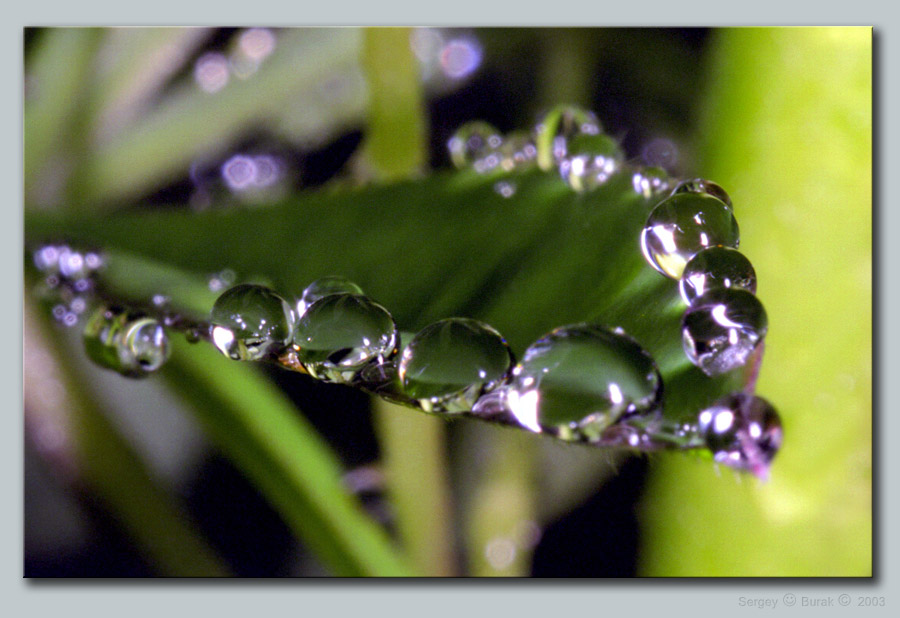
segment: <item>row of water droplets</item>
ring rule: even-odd
[[[329,277],[312,282],[293,304],[264,286],[244,284],[227,289],[215,303],[209,323],[195,324],[161,312],[157,316],[107,304],[98,307],[85,328],[85,345],[92,360],[127,376],[138,377],[161,368],[170,353],[166,327],[183,330],[190,341],[208,339],[227,357],[242,361],[269,360],[324,381],[353,385],[431,413],[471,415],[574,441],[647,450],[662,448],[708,448],[724,464],[763,475],[782,440],[779,418],[768,402],[751,395],[732,394],[702,412],[692,422],[677,424],[662,418],[663,381],[653,358],[621,329],[586,323],[556,328],[529,347],[518,364],[502,335],[488,325],[466,318],[450,318],[431,325],[414,335],[400,334],[390,313],[347,279]],[[634,190],[645,198],[664,197],[649,216],[640,240],[646,259],[660,272],[679,281],[682,295],[689,305],[683,320],[684,345],[689,358],[710,376],[742,366],[765,334],[765,313],[754,295],[756,277],[748,261],[736,251],[738,233],[728,196],[717,184],[698,179],[673,183],[660,168],[631,169]],[[468,123],[448,143],[453,164],[486,173],[555,168],[575,191],[589,191],[628,169],[616,142],[604,134],[593,113],[563,106],[546,115],[533,132],[502,136],[485,122]],[[35,253],[35,263],[48,273],[47,282],[63,273],[81,273],[75,266],[93,261],[64,247],[47,246]],[[515,185],[505,179],[494,187],[506,197],[515,193]],[[89,268],[82,277],[58,287],[66,291],[78,281],[91,281]],[[214,279],[222,290],[233,282],[232,276]]]
[[[536,167],[546,171],[556,170],[573,190],[586,193],[606,183],[614,174],[631,173],[633,190],[647,200],[660,199],[648,217],[639,242],[647,262],[660,273],[679,282],[680,293],[687,305],[681,324],[683,345],[687,358],[709,376],[720,375],[745,366],[755,358],[767,331],[767,315],[756,295],[756,274],[749,260],[738,251],[739,231],[730,197],[720,185],[705,179],[670,179],[664,168],[628,165],[616,140],[604,133],[601,123],[592,112],[564,104],[543,115],[530,132],[518,131],[505,135],[489,124],[478,120],[461,126],[447,144],[451,160],[458,169],[469,168],[483,174],[529,170]],[[770,462],[781,443],[781,422],[770,404],[751,395],[735,395],[723,409],[733,410],[739,399],[747,409],[765,408],[764,425],[754,425],[745,413],[711,418],[708,410],[693,424],[643,431],[622,422],[609,427],[605,441],[617,437],[623,443],[643,447],[650,434],[675,436],[683,446],[687,437],[698,433],[707,434],[717,460],[760,473]],[[753,454],[747,453],[747,441],[719,439],[734,432],[754,434],[760,444]],[[495,183],[495,190],[506,198],[514,194],[515,182],[505,178]],[[515,396],[499,407],[529,407]]]

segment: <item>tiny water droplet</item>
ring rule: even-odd
[[[296,304],[298,320],[304,314],[313,303],[331,294],[353,294],[362,295],[363,291],[358,285],[347,279],[339,276],[327,276],[318,279],[307,286],[304,290],[299,301]]]
[[[187,342],[193,344],[197,343],[203,339],[205,335],[209,335],[209,327],[204,328],[198,325],[196,325],[189,328],[185,332],[185,337]]]
[[[727,288],[731,287],[743,289],[752,293],[756,293],[756,274],[751,262],[742,254],[736,250],[724,247],[712,247],[698,252],[686,265],[679,283],[680,294],[688,305],[697,297],[712,289]]]
[[[468,412],[480,395],[496,388],[503,382],[514,362],[510,349],[500,333],[488,325],[469,318],[449,318],[430,325],[415,335],[403,349],[399,366],[399,374],[405,393],[419,402],[424,410],[430,412]]]
[[[127,377],[142,377],[161,368],[169,356],[169,341],[164,326],[156,320],[140,313],[113,306],[101,306],[92,315],[86,324],[83,336],[86,352],[89,358],[100,366],[113,370]]]
[[[652,357],[633,339],[626,334],[591,324],[579,324],[557,328],[530,346],[514,370],[505,394],[507,407],[521,425],[536,432],[549,431],[564,439],[585,439],[597,442],[605,429],[625,417],[655,412],[662,402],[662,378]]]
[[[767,316],[762,304],[751,292],[733,287],[714,289],[694,299],[682,318],[683,345],[688,358],[710,376],[719,375],[745,365],[751,355],[764,338],[767,330]]]
[[[270,289],[263,286],[251,284],[242,284],[231,288],[218,297],[211,312],[212,334],[213,342],[222,353],[235,360],[258,360],[287,344],[290,339],[293,323],[292,311],[288,303],[279,295]]]
[[[772,405],[764,399],[750,394],[738,392],[724,397],[699,414],[699,429],[716,461],[737,469],[749,471],[759,477],[766,478],[770,464],[783,442],[783,432],[779,415]]]
[[[546,172],[559,165],[569,151],[569,142],[578,135],[597,135],[602,133],[602,125],[594,113],[572,105],[560,105],[545,114],[537,123],[534,130],[535,140],[538,150],[537,161],[540,168]]]
[[[718,199],[724,203],[730,208],[733,208],[730,197],[724,189],[719,185],[712,181],[700,178],[696,178],[681,181],[673,187],[672,195],[687,193],[704,194]]]
[[[718,246],[737,248],[739,244],[739,226],[730,209],[721,201],[708,195],[692,193],[679,193],[668,198],[655,207],[649,216],[641,235],[641,245],[644,256],[654,269],[673,279],[680,278],[686,264],[695,254],[707,247]]]
[[[509,198],[513,196],[517,189],[516,184],[508,181],[498,181],[494,186],[494,191],[500,195],[505,198]]]
[[[485,121],[471,121],[460,126],[448,142],[448,149],[452,163],[458,169],[470,167],[478,160],[485,156],[489,151],[497,150],[501,145],[503,141],[500,131]]]
[[[657,167],[645,167],[634,173],[632,177],[633,187],[636,192],[645,198],[649,199],[661,194],[667,190],[669,186],[668,174],[663,168]]]
[[[331,294],[312,304],[298,322],[293,339],[299,360],[313,377],[326,381],[352,384],[366,364],[381,362],[393,356],[397,350],[399,336],[393,318],[385,308],[362,295],[350,294]]]
[[[604,183],[620,168],[623,158],[621,150],[615,140],[604,134],[578,134],[570,140],[568,146],[568,153],[561,160],[559,166],[560,174],[573,189],[580,192],[593,190]]]
[[[122,344],[120,348],[120,355],[123,359],[123,364],[128,366],[132,371],[143,373],[153,372],[161,368],[168,358],[170,351],[168,337],[163,325],[153,318],[145,317],[130,322],[124,331]]]
[[[502,143],[496,152],[499,157],[498,165],[504,172],[523,171],[536,167],[537,149],[530,134],[525,131],[513,131],[504,136]]]

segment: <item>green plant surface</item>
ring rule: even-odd
[[[666,383],[666,413],[674,418],[691,417],[723,392],[741,384],[739,374],[709,379],[688,361],[681,347],[680,320],[684,307],[674,282],[656,273],[646,264],[639,247],[639,234],[651,205],[632,191],[630,177],[622,174],[590,194],[576,194],[554,175],[537,172],[515,177],[516,195],[505,199],[493,189],[497,178],[484,178],[472,173],[441,174],[419,181],[352,190],[304,192],[272,206],[199,213],[168,211],[128,213],[100,218],[34,214],[26,217],[26,236],[36,241],[63,235],[71,240],[149,259],[199,275],[229,267],[248,280],[261,277],[287,296],[298,295],[308,283],[324,275],[339,274],[359,283],[368,294],[390,310],[402,330],[415,331],[436,320],[455,315],[482,319],[502,332],[517,354],[546,332],[562,324],[593,321],[624,328],[655,357]],[[107,284],[130,286],[142,276],[135,261],[127,271],[113,267],[111,257]],[[145,297],[170,291],[147,288]],[[126,281],[112,280],[118,272]]]
[[[745,482],[675,457],[656,470],[644,505],[643,522],[646,535],[642,572],[648,575],[783,576],[868,576],[872,574],[872,303],[871,100],[872,32],[870,28],[728,29],[718,33],[714,50],[713,82],[700,134],[703,172],[729,189],[743,233],[742,251],[752,260],[759,278],[758,294],[766,305],[771,325],[757,391],[775,403],[781,412],[785,434],[784,447],[773,465],[770,483]]]
[[[159,485],[127,440],[123,438],[96,403],[96,399],[76,367],[64,361],[67,352],[51,335],[48,316],[38,317],[44,310],[27,301],[24,310],[24,330],[30,344],[24,358],[24,389],[31,408],[26,411],[26,420],[33,417],[56,418],[67,431],[65,441],[66,476],[98,496],[105,506],[117,514],[117,523],[133,538],[148,560],[161,575],[176,577],[228,576],[228,571],[166,490]]]
[[[164,376],[178,393],[191,404],[211,439],[254,483],[278,511],[297,536],[305,542],[336,576],[404,576],[414,574],[404,557],[392,545],[385,531],[366,515],[357,500],[349,495],[342,483],[340,465],[329,448],[290,402],[269,382],[250,368],[226,359],[209,346],[198,346],[192,350],[183,341],[178,341]]]

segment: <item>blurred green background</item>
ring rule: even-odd
[[[167,386],[155,378],[136,384],[87,366],[73,333],[53,325],[29,286],[25,292],[25,574],[35,576],[96,575],[283,575],[868,576],[872,574],[872,270],[872,34],[869,28],[643,29],[421,29],[374,30],[188,29],[49,29],[25,31],[25,241],[34,220],[97,224],[97,213],[110,218],[96,234],[115,234],[117,216],[210,216],[233,209],[261,208],[291,195],[411,177],[414,184],[449,166],[444,145],[454,129],[468,119],[486,119],[505,131],[530,126],[538,112],[558,102],[575,102],[595,111],[634,162],[661,165],[675,175],[709,177],[729,190],[742,230],[741,250],[754,262],[771,325],[757,391],[779,407],[787,437],[766,484],[678,453],[639,457],[557,445],[467,422],[451,424],[370,401],[349,389],[308,384],[282,372],[256,372],[183,345],[176,347]],[[275,181],[248,191],[229,183],[228,162],[245,153],[266,154],[274,163]],[[199,307],[215,295],[181,271],[155,272],[154,284],[198,291]],[[433,295],[467,285],[463,275],[434,283]],[[348,217],[346,233],[365,218]]]

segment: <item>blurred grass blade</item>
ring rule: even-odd
[[[150,474],[132,448],[98,408],[83,383],[69,365],[61,361],[65,358],[51,343],[51,339],[34,316],[37,311],[26,299],[24,315],[25,346],[24,369],[24,390],[27,415],[43,415],[42,406],[53,406],[47,413],[64,422],[68,432],[62,437],[63,443],[71,445],[72,451],[58,460],[69,472],[96,492],[115,520],[138,546],[142,554],[162,575],[180,577],[211,577],[228,575],[228,571],[194,528],[162,489],[154,483]]]
[[[759,294],[769,311],[770,329],[758,390],[779,407],[785,427],[785,446],[773,465],[771,482],[762,487],[753,482],[739,487],[729,473],[718,479],[711,469],[675,460],[655,475],[642,518],[647,540],[642,572],[649,575],[780,576],[867,576],[872,574],[872,200],[872,32],[871,28],[727,29],[717,33],[714,49],[713,83],[703,129],[704,174],[728,187],[743,234],[741,249],[752,260],[759,278]]]
[[[419,67],[410,47],[410,28],[368,28],[363,31],[362,62],[370,92],[366,137],[362,152],[367,165],[371,167],[377,179],[387,181],[408,177],[423,168],[427,160],[423,94],[419,76]]]
[[[96,85],[91,94],[94,110],[91,115],[95,122],[92,132],[95,140],[100,143],[107,141],[114,135],[125,128],[150,107],[166,83],[184,64],[197,48],[213,35],[213,30],[209,28],[128,27],[105,30],[104,42],[98,53],[99,66]]]
[[[59,194],[47,195],[48,188],[59,187],[66,182],[55,178],[68,174],[67,162],[58,158],[67,152],[73,131],[83,105],[91,73],[94,68],[95,52],[102,38],[103,30],[88,28],[49,28],[40,32],[25,73],[26,85],[24,108],[24,133],[27,138],[24,155],[25,195],[29,203],[45,204],[54,202]]]
[[[453,530],[449,483],[446,473],[446,424],[437,418],[404,413],[401,407],[373,397],[373,411],[376,421],[376,429],[398,533],[411,560],[422,574],[430,576],[448,576],[454,574]],[[418,65],[410,46],[410,28],[367,28],[364,35],[362,62],[370,92],[366,141],[359,154],[377,181],[383,181],[409,177],[422,170],[427,158],[423,97]]]
[[[339,462],[314,430],[277,389],[250,367],[225,358],[208,345],[190,347],[179,339],[164,374],[170,383],[194,408],[209,437],[261,491],[289,526],[336,576],[405,576],[413,573],[404,559],[392,545],[385,531],[364,513],[360,504],[343,486]]]
[[[245,80],[231,79],[220,92],[207,93],[191,81],[172,93],[155,108],[108,142],[99,144],[88,163],[80,186],[85,188],[80,200],[95,207],[139,195],[172,180],[187,169],[194,158],[202,156],[218,156],[236,136],[268,117],[277,117],[282,107],[294,105],[298,91],[313,90],[347,65],[356,61],[359,48],[360,31],[348,28],[334,29],[302,29],[283,32],[273,53],[250,78]]]

